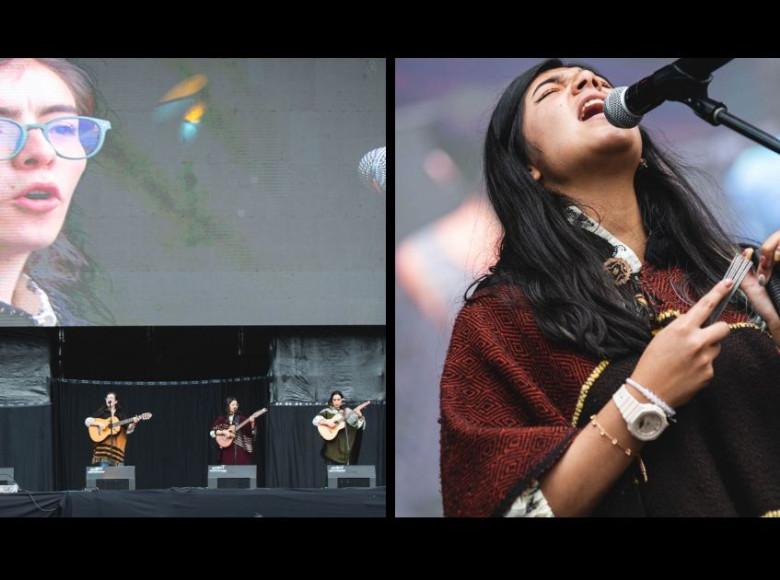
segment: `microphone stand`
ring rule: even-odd
[[[114,428],[113,419],[116,415],[116,407],[109,409],[111,422],[110,425],[110,444],[112,447],[116,447],[116,435],[114,432]]]
[[[349,466],[351,458],[351,450],[349,440],[349,433],[348,431],[350,426],[347,421],[348,414],[346,412],[344,415],[345,428],[344,429],[346,439],[347,447],[347,461],[346,465]]]
[[[770,134],[729,113],[725,104],[711,99],[708,95],[708,87],[713,78],[711,74],[705,79],[698,79],[688,74],[677,66],[673,64],[668,66],[662,82],[667,86],[672,95],[669,99],[684,103],[692,109],[695,114],[713,126],[723,125],[780,155],[780,141]],[[776,310],[780,311],[780,272],[776,272],[767,282],[766,288],[770,298]],[[691,70],[696,70],[696,59],[686,59],[686,66]],[[719,59],[718,67],[733,59]]]
[[[780,154],[780,141],[771,135],[728,112],[725,104],[709,98],[708,93],[708,87],[713,78],[711,74],[705,79],[698,79],[688,74],[677,66],[671,64],[663,81],[668,87],[671,95],[668,100],[681,102],[690,107],[695,114],[713,126],[723,125],[773,151]],[[726,62],[733,59],[721,59]]]
[[[233,440],[234,454],[234,465],[236,465],[237,459],[237,452],[236,443],[238,436],[238,431],[237,427],[238,423],[238,411],[233,416],[233,425],[236,429],[234,434],[235,436]]]

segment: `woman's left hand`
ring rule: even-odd
[[[758,277],[764,276],[763,282],[768,281],[771,277],[774,265],[780,260],[780,229],[768,237],[766,241],[760,246],[759,267],[757,273]]]
[[[776,261],[775,252],[780,246],[780,230],[771,235],[761,247],[760,265],[757,274],[750,270],[741,285],[741,289],[745,292],[754,309],[767,323],[776,343],[780,346],[780,316],[772,303],[765,287],[759,283],[759,277],[764,276],[762,281],[766,282],[771,275],[773,267]],[[743,255],[747,254],[748,250],[744,250]],[[766,257],[771,255],[771,259]]]

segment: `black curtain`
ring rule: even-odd
[[[52,360],[52,375],[58,378],[135,381],[152,380],[191,380],[207,378],[267,375],[270,363],[270,345],[274,330],[268,327],[70,327],[61,329]]]
[[[232,395],[239,399],[241,414],[247,416],[256,410],[268,406],[268,382],[264,377],[250,380],[209,380],[186,382],[93,382],[55,379],[52,383],[52,397],[54,405],[55,455],[55,489],[72,490],[83,489],[85,484],[85,468],[91,461],[91,443],[83,420],[103,404],[105,394],[110,391],[116,392],[125,417],[150,411],[153,419],[139,423],[135,432],[128,437],[125,465],[136,466],[136,489],[158,489],[207,485],[207,465],[217,463],[217,446],[208,433],[215,417],[223,414],[225,397]],[[267,430],[267,414],[258,418],[255,461],[258,465],[257,486],[265,485],[265,441]]]
[[[52,409],[50,404],[30,406],[0,407],[0,467],[14,467],[14,477],[20,488],[35,491],[50,491],[53,485],[52,466],[52,429],[51,425]]]
[[[281,403],[273,405],[269,411],[267,447],[267,486],[297,488],[325,487],[327,483],[325,463],[320,453],[323,441],[317,430],[312,424],[312,419],[325,405],[309,405],[293,403]],[[377,486],[385,485],[386,430],[384,402],[378,402],[365,408],[363,413],[366,418],[366,429],[363,435],[357,463],[361,465],[376,465]]]
[[[52,409],[49,391],[49,378],[50,338],[53,334],[52,329],[36,328],[0,328],[0,467],[13,467],[15,479],[21,488],[26,490],[45,491],[52,489],[53,482],[52,431],[51,425]]]

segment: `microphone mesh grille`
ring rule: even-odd
[[[358,171],[363,181],[369,186],[373,186],[373,182],[376,182],[383,192],[385,191],[386,177],[386,147],[382,147],[373,150],[364,155],[359,164]]]
[[[632,128],[638,125],[642,117],[630,113],[624,103],[623,96],[627,87],[618,87],[609,92],[604,104],[604,112],[607,119],[612,125],[622,128]]]

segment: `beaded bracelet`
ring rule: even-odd
[[[618,440],[607,433],[601,425],[596,420],[596,415],[590,416],[591,424],[594,428],[598,429],[601,436],[606,438],[616,447],[628,456],[632,456],[636,457],[645,483],[648,481],[647,471],[640,455],[632,452],[631,448],[625,448],[619,444]]]

